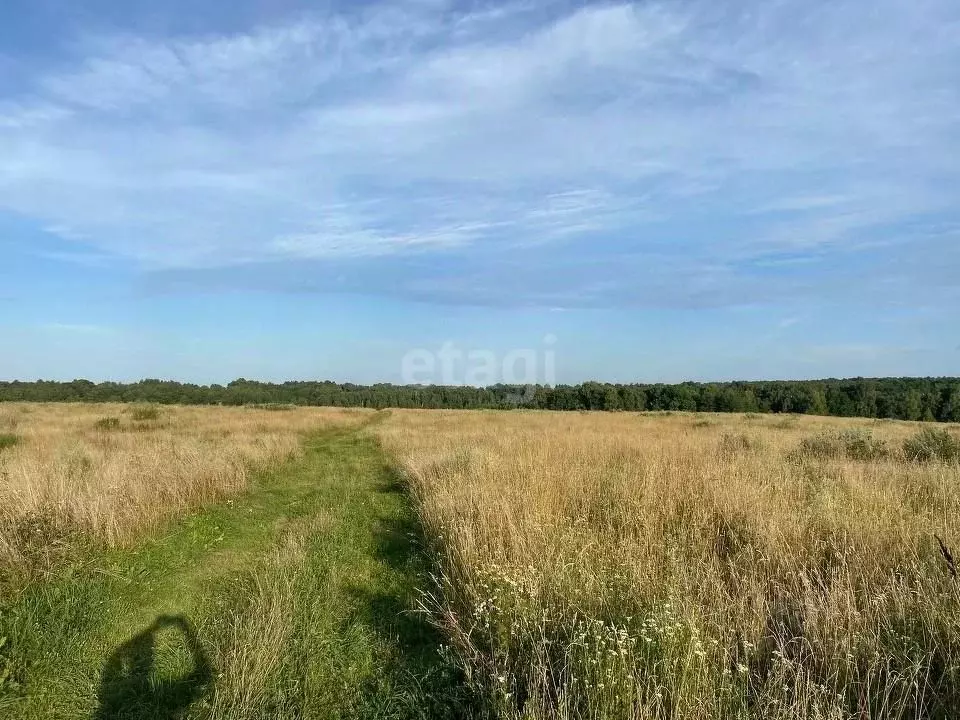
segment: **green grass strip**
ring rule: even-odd
[[[99,720],[187,718],[410,718],[462,716],[471,713],[470,700],[454,671],[440,658],[437,635],[412,608],[427,569],[415,516],[375,441],[358,431],[334,430],[308,437],[303,457],[259,477],[250,493],[178,521],[133,549],[101,554],[23,592],[0,616],[0,716],[12,718],[95,718]]]

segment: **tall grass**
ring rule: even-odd
[[[238,720],[252,720],[272,715],[280,716],[297,711],[297,684],[288,682],[285,676],[295,669],[288,666],[294,660],[298,607],[309,606],[302,596],[302,578],[308,571],[304,537],[289,535],[263,565],[250,572],[224,600],[225,612],[218,614],[223,620],[214,626],[211,633],[216,641],[220,677],[209,717]]]
[[[960,543],[960,467],[954,462],[917,462],[889,449],[907,446],[919,427],[909,423],[875,423],[862,433],[864,421],[797,417],[786,424],[774,418],[719,416],[709,426],[683,414],[666,417],[619,414],[472,413],[399,411],[374,430],[402,467],[437,557],[437,581],[423,603],[447,638],[451,655],[483,694],[491,714],[503,718],[940,718],[952,717],[960,704],[960,588],[949,572],[935,534],[950,548]]]
[[[360,422],[360,414],[351,411],[303,409],[283,414],[242,408],[165,408],[162,415],[141,407],[76,405],[0,404],[0,437],[15,437],[0,454],[0,566],[7,574],[30,573],[67,548],[71,538],[115,547],[149,532],[173,514],[230,496],[245,489],[252,471],[299,454],[301,433],[335,423]]]
[[[960,438],[943,429],[927,427],[921,430],[915,435],[904,441],[903,446],[903,451],[906,458],[914,461],[927,462],[938,460],[945,462],[960,462]]]
[[[275,717],[282,714],[384,716],[380,701],[398,717],[426,715],[426,698],[471,711],[479,694],[485,716],[531,720],[626,718],[718,719],[723,718],[951,718],[960,702],[960,592],[954,561],[960,551],[960,471],[956,428],[935,431],[921,424],[822,418],[672,414],[394,411],[368,427],[401,471],[420,519],[413,524],[387,486],[390,479],[373,445],[344,437],[309,450],[290,487],[314,490],[319,524],[291,526],[277,549],[219,596],[206,628],[218,673],[206,712],[209,717]],[[301,453],[300,433],[330,425],[358,425],[369,415],[343,410],[174,408],[0,404],[0,437],[14,437],[0,452],[0,577],[26,578],[53,566],[81,543],[121,547],[160,527],[172,515],[232,496],[248,488],[251,471]],[[431,642],[405,610],[413,579],[406,564],[413,552],[403,540],[422,527],[434,562],[435,579],[422,593],[423,610],[445,638],[443,657],[458,667],[474,692],[446,697],[455,674],[435,665]],[[66,594],[45,617],[77,625],[65,609],[93,607]],[[6,648],[0,646],[0,688],[19,682]],[[301,504],[277,496],[277,514]],[[275,508],[264,506],[258,522],[269,523]]]

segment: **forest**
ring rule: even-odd
[[[61,402],[143,402],[160,404],[288,407],[292,406],[436,409],[503,409],[518,408],[551,410],[744,412],[761,413],[786,413],[949,422],[960,422],[960,377],[936,378],[864,378],[797,381],[750,381],[666,384],[618,384],[587,382],[578,385],[536,386],[496,385],[487,387],[398,385],[388,384],[361,385],[328,381],[293,381],[276,384],[238,378],[226,385],[201,385],[151,379],[133,383],[75,381],[0,382],[0,401]]]

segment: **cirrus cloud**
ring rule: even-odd
[[[372,274],[385,282],[346,282],[349,291],[387,292],[430,301],[557,305],[763,303],[778,292],[826,294],[885,287],[907,295],[924,274],[910,259],[919,250],[937,254],[947,277],[959,270],[956,154],[960,152],[959,7],[949,0],[807,3],[798,0],[691,3],[503,4],[467,12],[445,3],[382,3],[362,11],[304,15],[224,36],[151,38],[100,34],[79,41],[75,62],[26,74],[0,102],[0,208],[32,218],[95,252],[130,259],[162,285],[165,278],[249,284],[252,267],[270,268],[268,276],[313,290],[337,286],[301,277],[307,268],[319,278]]]

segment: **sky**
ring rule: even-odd
[[[453,347],[464,358],[448,382],[466,378],[471,352],[506,360],[522,349],[555,360],[555,382],[598,380],[626,382],[960,374],[960,4],[953,0],[680,0],[629,2],[395,0],[391,2],[267,0],[3,0],[0,14],[0,379],[129,380],[152,377],[207,383],[241,378],[405,382],[404,357]]]

